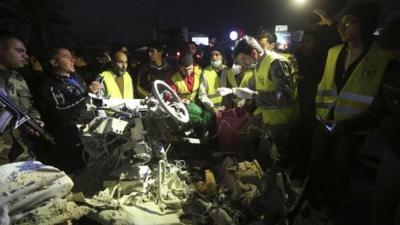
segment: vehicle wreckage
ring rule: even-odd
[[[161,81],[154,81],[152,96],[145,99],[124,100],[120,99],[102,99],[92,97],[88,108],[96,112],[98,116],[89,123],[79,125],[82,142],[85,148],[84,157],[88,165],[83,172],[70,178],[63,172],[53,167],[44,165],[36,161],[19,162],[0,166],[1,185],[0,190],[1,225],[12,224],[66,224],[83,217],[97,224],[131,224],[136,225],[159,224],[216,224],[220,225],[249,224],[288,224],[288,213],[295,204],[298,196],[290,186],[289,179],[284,171],[276,167],[264,172],[256,160],[239,162],[233,157],[219,157],[212,159],[198,158],[193,154],[192,160],[182,160],[175,151],[176,147],[175,143],[184,143],[186,153],[190,152],[193,145],[200,141],[184,135],[189,130],[190,116],[185,106],[179,97],[168,85]]]

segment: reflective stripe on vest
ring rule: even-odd
[[[351,100],[355,102],[358,102],[368,104],[372,103],[373,99],[373,97],[366,95],[362,95],[354,93],[345,92],[341,92],[338,97],[347,100]]]
[[[188,99],[192,101],[194,101],[197,95],[199,87],[200,81],[200,73],[201,73],[199,69],[195,69],[194,79],[194,83],[193,87],[192,92],[189,92],[189,91],[180,73],[180,72],[175,73],[171,78],[172,82],[176,85],[177,89],[177,93],[180,97],[184,99]]]
[[[323,77],[318,86],[318,90],[316,98],[316,111],[324,120],[329,120],[329,114],[332,109],[334,109],[334,120],[343,120],[366,110],[373,100],[379,89],[383,74],[388,64],[392,58],[391,54],[381,49],[376,42],[373,42],[370,48],[356,67],[346,82],[339,94],[337,91],[335,82],[336,70],[336,63],[340,53],[344,47],[344,44],[333,47],[329,50]]]
[[[244,73],[243,76],[243,77],[241,81],[239,86],[236,80],[235,76],[239,76],[242,74],[234,75],[231,69],[230,68],[227,72],[227,79],[230,86],[230,87],[234,88],[235,87],[247,87],[250,79],[253,77],[254,71],[253,69],[246,69],[240,73]]]
[[[269,108],[266,106],[262,106],[258,105],[257,108],[253,114],[256,116],[260,114],[262,115],[264,125],[265,124],[278,125],[283,124],[287,124],[294,121],[298,119],[298,103],[295,101],[293,105],[282,107],[275,107]],[[275,91],[276,87],[274,83],[268,77],[271,64],[273,61],[278,59],[284,61],[288,61],[280,55],[276,53],[271,52],[266,55],[255,74],[256,91],[265,92],[271,91]]]
[[[222,100],[222,97],[216,92],[219,87],[222,87],[220,78],[218,76],[217,72],[210,66],[206,68],[205,68],[202,75],[202,80],[206,89],[207,95],[213,104],[217,105],[221,104]]]
[[[103,77],[103,83],[105,86],[106,91],[106,95],[110,96],[110,98],[121,99],[133,99],[134,97],[133,91],[134,93],[131,77],[128,72],[126,72],[122,75],[123,77],[124,86],[123,95],[121,92],[116,82],[115,83],[115,78],[116,76],[110,71],[105,71],[100,74],[100,76]]]

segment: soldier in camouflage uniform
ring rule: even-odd
[[[8,96],[13,101],[22,107],[28,114],[28,115],[37,120],[40,120],[40,113],[32,106],[32,97],[27,84],[21,74],[20,74],[14,70],[24,67],[27,63],[28,58],[24,44],[18,39],[12,36],[0,36],[0,91]],[[32,158],[32,155],[28,152],[29,146],[29,133],[25,130],[17,130],[9,126],[0,136],[0,165],[15,160],[24,160]],[[4,110],[0,109],[0,115]]]

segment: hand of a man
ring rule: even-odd
[[[216,115],[219,111],[224,111],[225,110],[225,106],[216,106],[218,107],[214,107],[213,110]]]
[[[29,134],[37,137],[41,135],[36,131],[30,128],[27,128],[27,131]],[[43,121],[36,119],[35,118],[35,122],[39,124],[38,125],[41,127],[44,127],[45,123]]]
[[[38,61],[35,57],[31,57],[29,58],[31,65],[33,71],[43,72],[43,68],[39,60]]]
[[[189,99],[184,99],[183,97],[182,102],[187,105],[191,102],[190,101]]]
[[[319,21],[318,25],[323,26],[325,25],[330,26],[333,24],[333,19],[326,13],[327,12],[321,9],[316,9],[312,11],[314,12],[313,13],[317,14],[320,18],[320,23]]]
[[[97,81],[93,81],[89,86],[89,91],[94,94],[95,94],[102,88],[102,84],[101,84]]]

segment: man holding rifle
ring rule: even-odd
[[[40,113],[32,106],[32,97],[28,87],[23,77],[15,70],[22,68],[27,64],[28,58],[25,46],[19,39],[11,35],[0,35],[0,91],[3,95],[8,97],[13,102],[24,110],[30,117],[38,122],[41,126],[45,125],[40,120]],[[32,155],[29,151],[30,147],[29,136],[34,135],[38,136],[39,134],[35,131],[31,129],[18,130],[8,125],[3,132],[0,132],[0,165],[17,160],[24,160],[32,158]],[[3,107],[0,107],[0,122],[4,122],[4,119],[12,112],[7,112]]]

